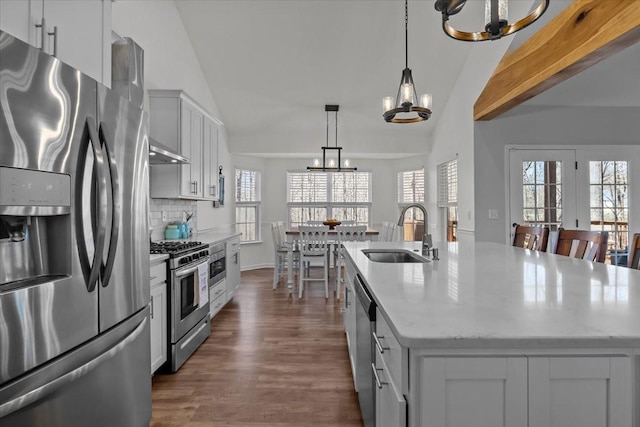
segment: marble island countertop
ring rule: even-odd
[[[531,251],[495,243],[454,243],[438,245],[440,261],[398,264],[373,262],[363,254],[362,249],[390,248],[419,249],[419,242],[345,242],[348,256],[361,276],[401,345],[414,348],[531,347],[561,348],[640,345],[640,271],[573,259],[568,257]]]

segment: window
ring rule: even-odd
[[[608,249],[611,256],[611,262],[615,264],[626,264],[626,258],[623,263],[617,259],[619,254],[626,253],[629,235],[628,230],[629,217],[628,172],[628,161],[619,160],[615,161],[589,161],[589,192],[590,224],[591,230],[609,232]]]
[[[446,242],[457,242],[458,210],[458,200],[457,202],[458,187],[457,160],[453,160],[448,162],[438,165],[438,207],[441,208],[446,225]]]
[[[323,221],[329,218],[334,218],[340,221],[352,221],[358,225],[369,225],[369,219],[371,200],[371,174],[367,172],[288,172],[288,194],[287,203],[290,226],[295,227],[305,224],[309,221]]]
[[[235,174],[236,185],[235,189],[236,193],[236,231],[242,233],[241,238],[241,242],[252,242],[259,241],[261,236],[260,229],[260,172],[256,171],[240,169],[236,169]]]
[[[398,198],[399,208],[401,209],[406,205],[414,203],[424,203],[425,188],[424,181],[424,168],[417,170],[398,172]],[[404,219],[403,232],[403,239],[411,241],[421,240],[424,233],[424,220],[422,211],[418,209],[409,209],[406,213]]]

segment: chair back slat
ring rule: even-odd
[[[635,233],[633,236],[631,245],[628,249],[628,268],[640,269],[640,233]]]
[[[608,232],[604,231],[600,232],[596,231],[582,230],[568,230],[561,228],[558,231],[558,236],[556,248],[554,253],[558,254],[591,261],[604,262],[606,256],[608,237]]]
[[[328,238],[329,226],[300,226],[298,227],[300,242],[300,251],[306,256],[326,256],[328,248]]]
[[[346,225],[340,225],[335,228],[337,236],[337,241],[338,245],[346,241],[364,241],[365,237],[365,233],[367,228],[366,226]]]
[[[549,227],[543,227],[525,226],[517,224],[514,224],[515,228],[513,246],[545,252],[547,249],[549,233]]]

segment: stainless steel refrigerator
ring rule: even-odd
[[[148,307],[149,297],[148,181],[148,117],[141,109],[75,69],[0,30],[0,426],[148,426],[151,414],[151,387]]]

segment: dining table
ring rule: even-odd
[[[294,289],[293,254],[296,242],[299,238],[300,231],[296,227],[285,230],[287,245],[287,279],[288,293],[292,296]],[[365,240],[377,241],[379,231],[372,228],[368,228],[365,232]],[[337,241],[337,237],[338,231],[334,228],[329,230],[328,234],[329,243],[334,245]]]

